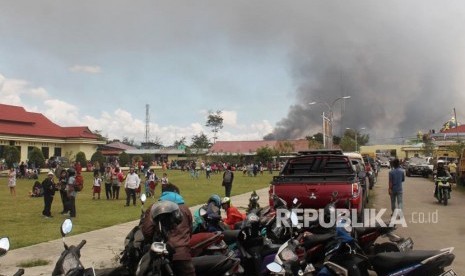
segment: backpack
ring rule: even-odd
[[[75,191],[79,192],[82,191],[84,183],[84,180],[81,174],[77,174],[79,175],[76,175],[75,180]]]
[[[224,175],[223,179],[223,183],[224,182],[228,183],[232,181],[232,172],[229,170],[227,170]]]

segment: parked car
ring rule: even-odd
[[[355,209],[358,215],[357,220],[362,220],[364,203],[362,189],[359,178],[355,171],[350,158],[343,154],[341,150],[314,150],[301,152],[296,156],[289,159],[284,166],[279,175],[274,177],[270,185],[269,194],[270,206],[273,206],[274,194],[288,202],[292,202],[294,198],[298,199],[301,208],[307,208],[318,209],[323,208],[332,200],[334,192],[338,192],[338,208]]]
[[[60,156],[53,156],[49,158],[47,164],[49,168],[56,168],[58,164],[62,167],[66,168],[69,167],[70,163],[68,158]]]
[[[411,176],[422,176],[426,178],[433,174],[433,170],[427,160],[423,158],[414,157],[409,160],[408,159],[408,164],[406,170],[406,176],[410,177]]]

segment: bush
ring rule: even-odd
[[[45,167],[45,158],[42,152],[39,148],[35,147],[33,147],[33,148],[29,154],[29,161],[33,163],[37,169],[38,166],[39,167]]]
[[[20,152],[18,148],[14,146],[6,146],[4,150],[3,158],[5,158],[5,161],[9,168],[13,167],[14,162],[15,163],[19,163],[20,159]]]
[[[119,162],[120,166],[127,167],[130,161],[130,158],[128,154],[124,152],[122,152],[119,156]]]
[[[78,152],[76,155],[76,159],[75,161],[80,163],[83,167],[87,166],[87,160],[86,156],[84,152]]]

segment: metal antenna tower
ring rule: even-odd
[[[149,104],[146,104],[146,118],[145,135],[145,143],[147,147],[148,145],[148,144],[150,141],[150,125],[149,127],[150,121],[149,108]]]

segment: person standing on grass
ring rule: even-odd
[[[94,172],[93,190],[93,195],[92,199],[95,199],[95,194],[99,195],[98,196],[98,199],[100,199],[101,187],[101,183],[102,181],[100,177],[99,176],[99,172],[97,171]]]
[[[68,205],[68,200],[66,188],[67,187],[68,177],[67,171],[64,169],[62,169],[58,178],[58,190],[60,191],[60,195],[63,207],[61,214],[65,214],[69,212]]]
[[[53,180],[54,176],[53,172],[51,170],[47,175],[47,177],[42,183],[44,202],[44,208],[42,212],[42,215],[46,218],[52,218],[51,211],[51,207],[53,200],[54,194],[55,196],[56,185]]]
[[[107,200],[112,199],[112,175],[111,168],[112,167],[108,166],[105,168],[105,172],[103,173],[103,177],[105,188],[105,192],[106,198]]]
[[[8,185],[10,192],[10,193],[12,196],[16,196],[16,188],[15,190],[16,184],[16,171],[14,167],[11,167],[9,172],[8,173]]]
[[[392,161],[393,169],[389,173],[389,193],[391,200],[391,209],[393,214],[396,209],[399,209],[402,213],[403,207],[403,192],[402,185],[405,180],[405,176],[404,171],[400,166],[400,162],[397,158]]]
[[[131,196],[133,200],[133,205],[136,206],[136,190],[139,186],[140,184],[140,180],[139,176],[135,172],[135,171],[134,167],[131,167],[129,173],[126,177],[125,186],[126,196],[126,205],[124,206],[129,206]]]
[[[70,213],[70,217],[76,217],[76,210],[75,201],[77,194],[76,189],[75,191],[76,179],[76,170],[73,168],[69,168],[68,171],[68,180],[66,188],[68,201],[67,202],[67,209]]]
[[[230,197],[231,195],[232,184],[234,179],[234,175],[232,171],[231,172],[231,167],[232,166],[228,165],[224,173],[223,172],[223,177],[222,186],[226,187],[225,188],[225,197]]]

